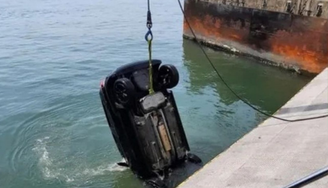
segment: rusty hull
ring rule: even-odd
[[[328,66],[328,19],[309,17],[278,12],[235,6],[227,5],[196,0],[185,0],[185,13],[187,18],[198,38],[205,44],[238,53],[252,56],[266,60],[278,66],[298,71],[304,71],[312,73],[318,73]],[[184,21],[184,36],[188,38],[193,38],[186,21]]]

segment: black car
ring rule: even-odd
[[[152,60],[152,74],[153,90],[155,91],[150,93],[150,83],[149,60],[130,63],[119,68],[111,74],[102,82],[100,90],[100,95],[104,111],[113,136],[121,155],[126,161],[125,165],[129,167],[139,178],[146,179],[165,174],[166,170],[182,163],[187,159],[192,159],[193,162],[201,162],[198,157],[189,153],[190,150],[172,91],[168,89],[175,87],[179,81],[179,75],[177,69],[172,65],[167,64],[161,65],[161,60]]]

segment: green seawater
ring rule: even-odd
[[[114,165],[121,160],[105,118],[98,93],[100,80],[118,67],[136,60],[147,59],[147,44],[143,37],[146,32],[146,1],[110,0],[77,1],[61,0],[18,0],[6,1],[2,0],[0,7],[0,173],[0,188],[53,188],[57,187],[134,188],[142,187],[142,183],[127,169]],[[173,90],[192,152],[201,157],[205,163],[223,151],[243,135],[250,131],[266,118],[253,110],[232,95],[219,79],[195,43],[182,39],[182,27],[183,19],[176,1],[152,1],[153,27],[154,38],[153,45],[153,57],[176,66],[180,74],[180,83]],[[257,107],[266,112],[273,113],[312,79],[276,68],[264,65],[253,59],[239,57],[218,52],[205,48],[217,68],[228,83],[238,94]],[[197,165],[187,165],[174,172],[170,177],[169,186],[174,187],[201,167]]]

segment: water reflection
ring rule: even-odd
[[[214,65],[225,80],[232,89],[241,96],[254,105],[270,113],[274,112],[288,100],[312,78],[308,77],[302,76],[290,72],[256,62],[258,60],[244,58],[215,51],[205,47],[205,50],[208,54]],[[189,73],[190,85],[188,88],[188,92],[195,93],[200,93],[207,87],[214,88],[218,95],[219,95],[220,101],[226,105],[230,105],[239,100],[226,88],[226,87],[218,77],[209,63],[205,58],[198,46],[194,42],[184,39],[183,44],[185,64]]]

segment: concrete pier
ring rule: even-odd
[[[328,166],[328,117],[324,118],[297,122],[286,122],[271,118],[268,119],[261,124],[207,164],[201,169],[178,186],[180,188],[221,188],[225,187],[266,188],[281,188],[314,172],[324,167]],[[317,76],[301,90],[288,102],[279,110],[274,115],[288,119],[296,119],[323,115],[328,114],[328,68],[327,68]],[[327,176],[305,187],[328,188],[328,176]]]

